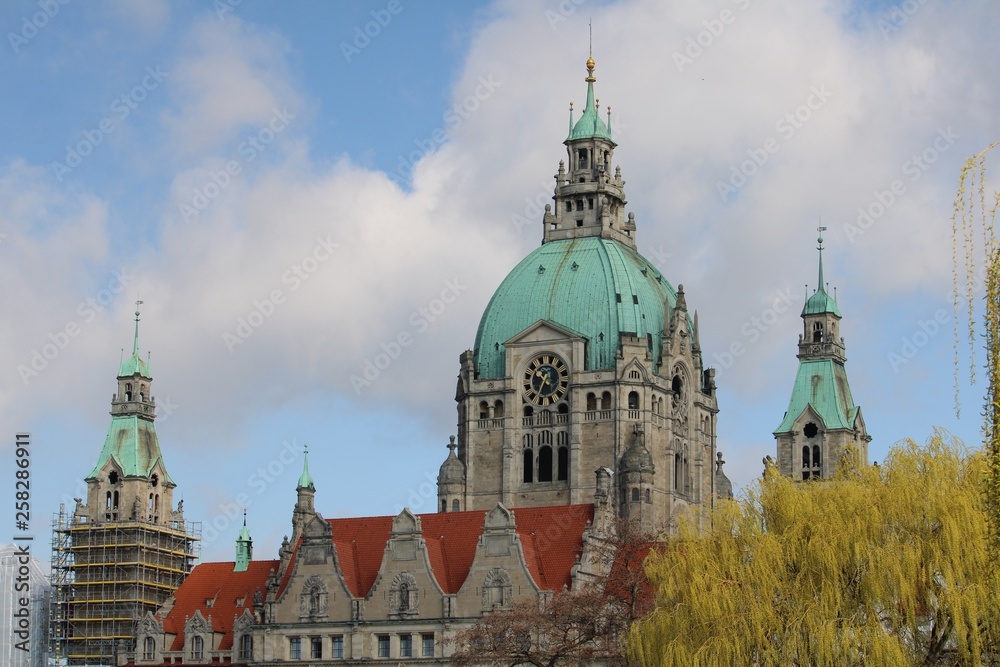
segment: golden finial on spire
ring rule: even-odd
[[[591,82],[597,81],[593,74],[595,66],[595,62],[592,57],[588,59],[586,64],[588,75],[584,81]]]

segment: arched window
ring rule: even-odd
[[[460,501],[457,499],[453,499],[452,508],[452,512],[456,512],[460,511]]]
[[[502,418],[504,415],[504,405],[502,400],[496,400],[494,404],[494,418]]]
[[[484,419],[488,418],[489,409],[489,405],[486,401],[482,401],[479,405],[479,419]]]
[[[820,448],[818,445],[814,445],[812,449],[813,456],[812,457],[812,464],[814,476],[821,476],[822,462]]]
[[[200,661],[204,659],[204,641],[202,637],[198,636],[194,636],[191,640],[191,659],[194,660]]]
[[[660,414],[664,414],[664,400],[661,396],[658,401],[658,405],[659,411]]]
[[[645,489],[645,501],[647,504],[651,503],[651,491],[649,488]]]
[[[143,645],[143,659],[151,661],[155,656],[155,639],[148,636],[144,638]]]
[[[106,494],[106,509],[110,510],[112,507],[112,494],[109,490]]]
[[[249,634],[245,634],[240,637],[239,652],[239,658],[243,660],[251,660],[253,656],[253,637]]]
[[[558,448],[557,463],[557,481],[564,481],[568,480],[569,454],[569,448],[564,446]]]
[[[159,511],[159,494],[154,495],[154,503],[153,507],[154,511]]]
[[[112,509],[118,509],[119,507],[119,491],[115,490],[112,497],[113,499],[112,505]]]
[[[639,410],[639,396],[637,392],[633,391],[628,394],[628,410]]]
[[[150,492],[148,500],[148,510],[152,510],[154,505],[154,494]]]
[[[631,502],[640,502],[640,491],[638,487],[633,487],[631,490]]]
[[[140,385],[139,401],[141,402],[145,402],[146,390],[146,389],[145,385]]]
[[[823,334],[823,324],[820,322],[815,322],[813,326],[813,342],[822,342]]]
[[[447,500],[442,498],[441,503],[441,510],[439,510],[443,513],[447,513]]]
[[[538,482],[552,482],[553,463],[552,456],[552,448],[548,445],[544,445],[539,449],[538,472]]]
[[[127,401],[131,401],[132,393],[132,387],[131,383],[126,383],[125,400]]]
[[[683,398],[683,382],[679,374],[674,376],[671,382],[671,389],[673,394],[671,399],[672,401],[672,407],[676,408],[679,405]]]
[[[586,399],[586,411],[595,411],[597,408],[597,399],[594,393],[588,393]]]
[[[679,450],[675,455],[675,477],[674,484],[676,492],[683,493],[686,491],[686,455]]]
[[[651,412],[654,414],[658,414],[658,401],[656,396],[654,395],[651,399]]]
[[[601,410],[608,410],[612,409],[612,400],[610,392],[606,391],[602,393],[601,402]]]
[[[563,402],[558,405],[557,410],[558,414],[568,414],[568,412],[569,408],[567,403]]]
[[[808,445],[802,447],[802,464],[803,468],[809,468],[811,459],[810,454],[810,449]]]
[[[533,410],[532,406],[524,406],[523,409],[523,416],[526,417],[532,417],[533,415]]]
[[[533,449],[528,448],[523,451],[523,483],[532,483],[534,480],[534,460]]]

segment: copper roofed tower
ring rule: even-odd
[[[56,658],[68,658],[70,665],[110,662],[131,643],[134,622],[148,611],[153,611],[176,590],[195,562],[198,539],[195,525],[184,522],[182,502],[173,508],[173,494],[176,484],[167,471],[154,425],[156,403],[151,394],[152,379],[148,362],[140,359],[138,343],[139,310],[137,301],[133,354],[121,363],[117,378],[118,392],[111,398],[111,425],[95,466],[85,479],[88,489],[86,504],[80,498],[71,517],[61,510],[53,526],[53,582],[55,586],[55,606],[53,636],[58,652]]]
[[[640,518],[646,528],[667,529],[681,511],[703,520],[715,494],[716,401],[713,371],[704,368],[695,317],[689,314],[682,285],[676,289],[636,248],[636,220],[627,208],[622,171],[615,165],[610,106],[604,115],[595,94],[595,62],[587,59],[586,102],[581,117],[574,119],[571,105],[566,160],[559,162],[552,201],[541,217],[542,244],[521,261],[500,284],[482,315],[473,349],[461,354],[458,388],[458,441],[437,478],[440,511],[488,509],[499,503],[515,508],[590,503],[596,489],[595,470],[605,469],[617,474],[613,501],[622,517]]]
[[[835,296],[830,294],[824,280],[822,251],[824,227],[819,227],[818,249],[819,259],[818,287],[808,298],[802,310],[803,330],[799,337],[798,348],[799,367],[788,408],[782,422],[774,432],[777,448],[777,465],[782,475],[804,480],[832,477],[841,458],[849,446],[855,447],[864,461],[868,461],[868,444],[871,439],[866,430],[860,407],[854,403],[845,368],[846,357],[844,341],[839,330],[842,317]]]

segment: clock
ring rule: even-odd
[[[523,382],[524,395],[527,401],[539,406],[547,406],[562,400],[566,393],[568,386],[568,369],[565,363],[557,356],[549,354],[541,354],[531,358],[524,371]]]

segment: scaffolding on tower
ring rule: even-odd
[[[115,665],[119,654],[131,653],[135,623],[148,612],[155,612],[177,589],[200,558],[201,523],[179,521],[159,523],[130,520],[87,521],[86,515],[68,513],[61,504],[52,521],[52,583],[54,596],[51,615],[52,654],[58,665]]]

